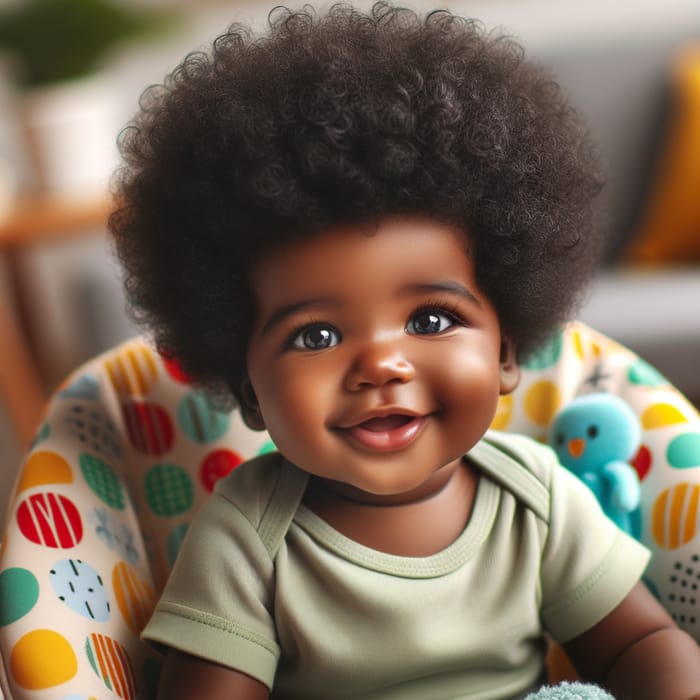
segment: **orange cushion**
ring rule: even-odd
[[[680,52],[674,66],[672,79],[674,97],[673,114],[656,184],[648,203],[648,210],[627,256],[629,262],[650,264],[667,263],[691,263],[700,261],[700,45],[693,45]]]

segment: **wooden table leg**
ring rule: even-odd
[[[37,369],[32,361],[21,329],[5,294],[0,294],[0,398],[6,406],[10,420],[13,425],[22,449],[28,448],[38,425],[46,398]]]

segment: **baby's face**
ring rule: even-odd
[[[422,487],[439,469],[455,462],[479,440],[493,419],[499,394],[513,390],[519,375],[510,344],[502,338],[497,314],[476,283],[473,262],[467,253],[464,237],[443,224],[427,218],[393,218],[382,220],[372,236],[359,226],[337,229],[271,253],[258,265],[252,278],[259,311],[248,351],[249,375],[265,425],[281,453],[306,472],[376,495],[397,495]]]

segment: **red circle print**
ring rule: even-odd
[[[83,533],[82,523],[78,510],[71,500],[59,494],[47,492],[34,494],[23,500],[18,507],[16,517],[19,528],[23,535],[31,542],[53,548],[64,549],[74,547],[81,541]]]
[[[139,451],[150,456],[162,456],[171,449],[174,441],[174,431],[172,422],[166,411],[157,404],[133,401],[122,403],[122,412],[131,444]]]
[[[646,445],[641,445],[637,453],[631,463],[633,467],[637,472],[640,481],[643,481],[650,471],[652,464],[652,453]]]
[[[161,356],[164,365],[168,375],[177,381],[184,384],[190,384],[192,380],[190,376],[183,370],[179,362],[176,358],[169,358]]]
[[[243,461],[243,458],[235,452],[227,449],[219,449],[208,454],[203,461],[199,471],[200,481],[205,489],[211,493],[217,480],[225,476]]]

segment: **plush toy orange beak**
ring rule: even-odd
[[[570,454],[575,458],[580,458],[583,454],[586,447],[586,443],[585,439],[581,438],[574,438],[568,442],[568,449]]]

